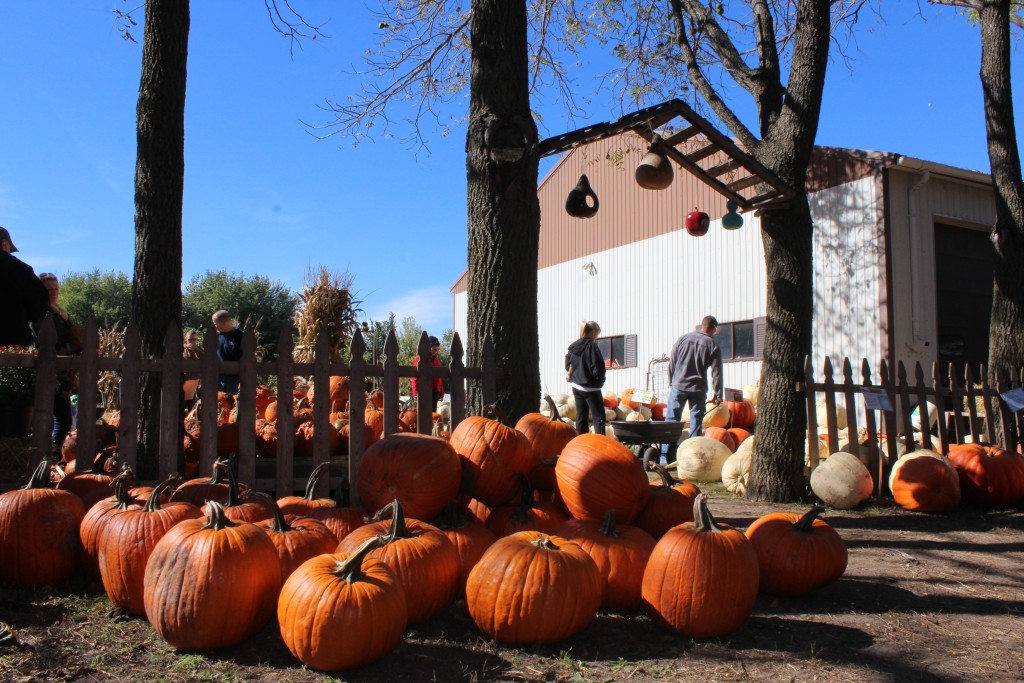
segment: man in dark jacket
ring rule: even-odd
[[[219,310],[213,314],[212,319],[218,334],[217,356],[221,362],[239,361],[242,359],[242,346],[243,332],[234,325],[231,314],[225,310]],[[239,391],[239,375],[220,374],[219,379],[219,390],[232,395],[237,395]]]
[[[32,342],[30,325],[39,322],[49,309],[49,295],[45,286],[35,274],[32,268],[12,255],[17,250],[7,229],[0,227],[0,290],[3,294],[0,298],[0,346],[16,345],[21,346],[29,346]]]
[[[605,420],[603,400],[601,390],[605,381],[606,368],[602,354],[595,340],[600,335],[600,327],[594,321],[586,321],[581,327],[580,337],[569,346],[565,359],[565,367],[573,392],[577,410],[576,425],[577,433],[582,434],[589,431],[588,417],[592,412],[595,433],[605,434]]]
[[[713,393],[713,401],[716,405],[722,401],[723,392],[721,352],[713,338],[718,326],[717,320],[712,316],[705,316],[702,321],[699,329],[681,336],[673,346],[669,361],[670,393],[668,403],[668,412],[672,420],[679,422],[684,402],[689,404],[691,420],[689,436],[702,436],[702,427],[708,390],[707,371],[711,369]]]

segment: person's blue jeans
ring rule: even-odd
[[[598,391],[582,392],[574,388],[573,392],[575,400],[577,415],[575,423],[577,434],[583,434],[589,432],[589,415],[592,414],[595,433],[605,435],[605,416],[602,392]]]
[[[702,423],[706,410],[706,391],[685,391],[673,388],[670,392],[667,404],[666,419],[679,422],[684,405],[688,404],[690,412],[690,425],[689,436],[699,436],[703,435]],[[677,444],[672,444],[663,449],[669,461],[674,461]]]
[[[56,454],[59,454],[65,438],[71,430],[72,418],[70,396],[59,392],[55,395],[53,407],[53,426],[52,435],[53,447]]]

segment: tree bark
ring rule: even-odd
[[[493,340],[497,363],[504,373],[498,380],[497,403],[513,425],[523,414],[536,411],[540,393],[537,305],[537,273],[540,215],[537,187],[539,158],[536,151],[537,130],[530,111],[526,4],[524,0],[472,0],[470,115],[467,137],[468,281],[468,324],[467,357],[470,365],[479,365],[485,336]],[[480,415],[482,398],[478,387],[470,387],[467,397],[470,412]]]
[[[159,359],[164,353],[164,337],[171,322],[181,325],[182,240],[181,231],[184,172],[184,117],[190,12],[188,0],[146,0],[142,71],[137,107],[137,159],[135,181],[135,206],[136,245],[132,297],[132,319],[139,329],[142,356]],[[138,456],[138,478],[150,480],[158,477],[160,376],[146,372],[140,381],[140,402]],[[167,353],[180,353],[180,349],[166,349]]]
[[[829,3],[825,0],[801,0],[797,7],[797,24],[790,73],[781,110],[759,107],[762,129],[766,134],[754,153],[757,159],[797,193],[784,209],[763,213],[761,226],[766,264],[767,325],[761,374],[757,432],[757,455],[752,461],[747,497],[758,501],[791,502],[806,497],[807,484],[803,472],[806,409],[803,395],[796,393],[796,382],[801,381],[804,358],[811,352],[813,311],[812,219],[806,192],[806,174],[815,142],[827,65],[830,30]]]
[[[996,204],[996,220],[993,236],[995,254],[992,314],[990,323],[989,380],[994,383],[999,377],[1020,371],[1024,364],[1024,185],[1014,123],[1011,82],[1010,0],[983,0],[980,15],[982,56],[980,74],[984,95],[985,119],[991,172]]]

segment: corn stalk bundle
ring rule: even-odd
[[[295,362],[313,362],[317,336],[322,326],[326,330],[330,341],[331,362],[342,362],[347,352],[348,341],[357,328],[356,315],[363,310],[357,306],[363,302],[355,298],[352,287],[354,278],[348,271],[340,274],[333,273],[325,266],[320,266],[318,270],[309,270],[302,291],[297,295],[298,305],[294,320],[298,338],[292,355]]]

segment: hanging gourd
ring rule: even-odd
[[[653,190],[660,190],[668,188],[674,179],[674,172],[671,162],[665,153],[664,142],[660,136],[655,135],[645,155],[635,170],[635,180],[642,188]]]
[[[743,217],[737,211],[739,204],[735,199],[729,199],[726,204],[727,209],[727,213],[722,216],[721,223],[722,228],[728,230],[736,230],[743,226]]]
[[[710,224],[710,219],[707,213],[701,211],[696,208],[685,216],[684,227],[689,234],[696,237],[705,235],[708,231]]]
[[[599,206],[599,201],[597,196],[591,187],[587,177],[584,173],[580,178],[576,186],[570,191],[565,204],[566,212],[571,216],[577,218],[589,218],[594,216],[598,212]]]

